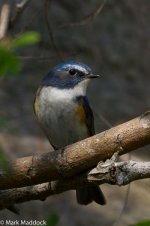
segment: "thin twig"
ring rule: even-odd
[[[59,57],[56,55],[54,56],[43,57],[37,56],[18,56],[16,57],[20,60],[33,60],[46,61],[56,59]],[[73,53],[69,55],[67,55],[65,56],[71,58],[69,57],[73,57],[77,54]]]
[[[11,19],[10,20],[9,26],[11,27],[14,26],[19,17],[22,13],[28,4],[31,0],[22,0],[22,2],[16,4],[16,7],[15,12]]]
[[[58,29],[60,29],[68,27],[81,26],[91,23],[101,12],[105,5],[107,0],[104,0],[102,4],[101,2],[94,11],[87,16],[85,17],[81,20],[77,22],[73,23],[64,24],[59,26]]]
[[[49,0],[45,0],[45,5],[44,3],[45,11],[45,19],[48,31],[49,36],[51,41],[51,43],[56,53],[60,59],[61,61],[63,58],[62,53],[60,51],[55,41],[55,40],[53,32],[50,21],[49,20]]]
[[[98,122],[99,124],[99,122],[103,122],[105,126],[106,125],[108,128],[112,128],[113,126],[106,118],[102,113],[97,113],[95,110],[94,112],[95,116],[99,119]]]
[[[54,59],[58,58],[56,57],[58,56],[44,57],[28,56],[18,56],[16,57],[20,60],[35,60],[44,61]]]
[[[114,221],[113,226],[119,226],[120,224],[121,219],[124,214],[126,211],[128,203],[130,191],[131,189],[131,183],[129,183],[127,187],[127,188],[124,199],[122,208],[116,220]],[[127,153],[129,158],[127,159],[130,160],[131,160],[131,153]]]

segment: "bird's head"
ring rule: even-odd
[[[58,65],[51,70],[44,78],[42,81],[41,86],[50,86],[55,87],[59,89],[72,89],[78,85],[84,86],[82,87],[87,87],[88,82],[93,78],[95,78],[99,77],[99,75],[95,75],[93,74],[91,69],[86,65],[79,62],[72,61],[68,61]]]

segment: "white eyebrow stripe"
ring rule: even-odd
[[[68,70],[69,69],[74,69],[82,72],[86,74],[87,74],[91,73],[91,69],[90,71],[85,69],[85,68],[82,67],[84,66],[76,65],[69,64],[64,67],[64,68]]]

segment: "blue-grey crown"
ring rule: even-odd
[[[72,88],[80,82],[84,80],[88,75],[92,73],[92,70],[86,65],[82,63],[73,61],[69,61],[59,64],[52,69],[43,79],[41,83],[41,86],[51,86],[56,87],[62,89],[68,88]]]

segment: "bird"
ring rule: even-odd
[[[94,135],[95,134],[94,123],[94,118],[92,110],[89,104],[88,98],[86,93],[89,82],[94,78],[98,78],[100,76],[93,73],[90,67],[83,63],[75,61],[66,61],[57,65],[43,78],[37,91],[35,96],[34,103],[34,111],[36,116],[39,123],[50,143],[53,146],[54,150],[61,148]],[[76,190],[76,194],[77,202],[82,205],[87,205],[93,201],[94,201],[98,204],[103,205],[106,203],[105,198],[99,186],[91,182],[87,182],[86,186],[81,187]]]

